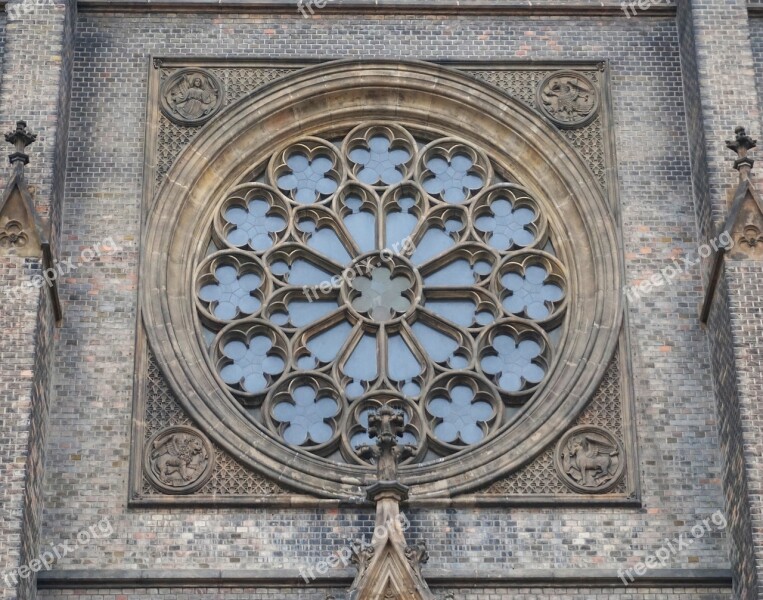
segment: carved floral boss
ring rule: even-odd
[[[548,373],[566,306],[566,270],[554,252],[553,236],[541,207],[526,190],[500,176],[483,150],[456,138],[418,139],[402,127],[388,123],[368,123],[358,126],[337,143],[309,136],[274,153],[262,179],[233,188],[216,211],[209,250],[196,270],[196,304],[208,350],[222,385],[255,418],[287,444],[339,461],[364,463],[358,448],[368,443],[368,414],[386,403],[404,414],[403,442],[418,448],[409,461],[450,454],[487,440],[531,398]],[[319,284],[332,279],[341,282],[326,293],[314,293]]]

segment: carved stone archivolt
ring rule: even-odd
[[[625,459],[623,446],[613,433],[603,428],[594,426],[581,426],[568,431],[557,444],[555,455],[556,467],[563,481],[574,490],[583,493],[602,493],[608,491],[617,484],[625,469]]]
[[[191,176],[203,185],[186,182],[193,198],[218,198],[191,228],[199,245],[183,254],[196,260],[192,299],[200,328],[194,334],[208,358],[214,366],[209,382],[196,389],[223,390],[217,401],[224,414],[232,400],[245,411],[225,418],[233,435],[218,436],[206,409],[191,411],[202,418],[198,426],[249,468],[305,491],[332,498],[356,497],[368,476],[369,460],[357,451],[364,444],[368,411],[387,403],[404,411],[406,437],[418,452],[404,460],[402,478],[413,482],[412,496],[458,495],[481,485],[471,473],[483,472],[471,454],[466,465],[429,466],[431,460],[493,443],[502,426],[528,435],[525,423],[537,423],[544,390],[560,380],[559,367],[575,344],[565,333],[569,319],[585,313],[592,299],[580,294],[580,264],[570,265],[570,225],[555,211],[553,184],[535,180],[545,147],[531,143],[532,152],[518,163],[509,145],[496,150],[488,121],[494,120],[489,93],[464,114],[469,126],[454,125],[445,106],[480,87],[435,66],[383,66],[367,85],[382,94],[362,114],[383,115],[389,75],[405,88],[411,76],[412,105],[390,119],[330,121],[331,106],[318,111],[308,72],[332,68],[328,65],[291,75],[296,82],[293,110],[311,113],[304,135],[285,139],[273,150],[250,143],[245,153],[221,168],[229,173],[213,192],[201,168]],[[197,81],[177,77],[195,70],[217,77],[222,101],[229,102],[269,78],[285,75],[292,70],[256,69],[213,68],[173,70],[162,65],[161,102],[175,85],[177,98],[188,96],[182,86],[200,89]],[[410,215],[411,223],[437,223],[436,227],[411,230],[417,248],[429,231],[438,229],[454,242],[448,252],[426,264],[413,262],[410,249],[383,257],[385,220]],[[172,172],[191,174],[186,159],[207,142],[208,130],[171,118],[164,105],[159,135],[180,141],[162,161],[161,179],[175,156],[191,143],[196,149],[178,159]],[[390,351],[390,340],[411,355],[419,372],[390,374],[381,358],[373,378],[353,365],[353,356],[375,339],[377,358]],[[472,307],[470,322],[455,323],[434,311],[455,300],[448,288],[426,283],[466,265],[475,283],[461,290],[460,303]],[[365,264],[374,253],[379,264],[324,293],[293,283],[305,264],[332,276]],[[584,269],[595,277],[619,279],[618,253],[601,248],[614,235],[611,214],[599,219],[609,230],[596,236],[600,266],[590,262]],[[602,210],[600,192],[589,189],[585,169],[559,183],[559,194],[569,196],[568,181],[578,188],[574,200]],[[427,328],[456,342],[456,348],[437,361],[413,329]],[[265,459],[257,454],[252,420],[271,432],[283,445]],[[315,348],[325,348],[325,334],[345,326],[351,327],[337,357],[323,360]],[[300,303],[317,312],[327,298],[344,311],[341,318],[329,311],[319,323],[305,323]],[[487,477],[512,472],[525,458],[496,450],[488,455],[503,457]],[[579,143],[589,145],[598,109],[597,83],[592,87],[596,101],[587,121],[563,133],[590,136]],[[242,132],[250,108],[246,100],[227,113],[226,127]],[[412,78],[423,80],[440,71],[449,73],[442,91],[421,91]],[[148,334],[157,343],[158,363],[165,364],[165,350],[150,310],[145,312]],[[436,109],[426,131],[412,117],[419,103]],[[570,114],[585,112],[585,83],[578,80]],[[606,365],[616,342],[614,335],[595,352],[603,352],[595,364]],[[168,375],[182,405],[189,407],[183,390],[194,388]],[[369,217],[375,222],[372,237],[352,234]],[[604,368],[597,368],[580,397],[581,407]],[[559,146],[550,127],[536,120],[549,146]],[[190,107],[196,111],[211,98],[192,91]],[[350,262],[332,256],[328,248],[345,248]],[[271,84],[277,106],[282,89],[294,83]],[[550,78],[541,71],[528,73],[527,83]],[[352,109],[357,90],[341,90]],[[608,316],[614,333],[618,330],[617,307]],[[175,190],[157,196],[157,212]],[[533,113],[512,105],[520,121]],[[198,202],[177,199],[180,212]],[[553,90],[561,107],[571,99]],[[553,442],[550,423],[542,443]],[[532,404],[533,421],[522,418]],[[521,355],[521,365],[511,360],[512,352]],[[524,93],[529,104],[540,94]],[[330,470],[314,459],[335,463]],[[375,242],[365,249],[359,241]]]
[[[224,91],[221,83],[211,72],[201,69],[184,69],[175,73],[165,81],[161,91],[161,105],[163,113],[171,120],[179,125],[198,126],[206,122],[218,111],[224,100]]]
[[[202,487],[211,476],[214,466],[214,454],[211,444],[203,434],[194,428],[183,426],[176,426],[162,430],[149,439],[145,449],[144,464],[146,476],[157,488],[166,493],[176,494],[191,493]]]
[[[574,128],[581,127],[587,124],[594,118],[599,106],[598,91],[592,82],[583,74],[573,71],[561,71],[552,74],[542,81],[538,88],[538,106],[554,123],[563,128]]]

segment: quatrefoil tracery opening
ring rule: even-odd
[[[341,140],[307,137],[275,152],[253,183],[239,185],[225,197],[216,213],[209,252],[199,263],[196,278],[196,305],[218,376],[227,391],[284,443],[337,461],[362,463],[354,449],[366,440],[367,412],[379,403],[394,402],[407,412],[406,439],[420,446],[415,462],[447,455],[487,441],[531,399],[551,371],[558,329],[566,313],[567,291],[565,268],[556,253],[543,203],[509,179],[482,149],[452,137],[431,139],[394,124],[379,122],[358,125]]]

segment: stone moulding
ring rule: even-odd
[[[357,502],[363,486],[372,481],[372,472],[366,467],[333,465],[329,474],[321,460],[276,443],[250,422],[225,396],[208,369],[184,303],[192,279],[174,257],[195,255],[209,216],[203,198],[216,197],[247,173],[265,152],[263,141],[280,145],[305,132],[335,129],[369,117],[394,119],[421,130],[437,128],[458,134],[513,160],[506,168],[523,184],[556,201],[566,218],[552,217],[554,227],[583,242],[571,284],[577,292],[570,321],[592,336],[568,336],[565,349],[568,357],[577,354],[583,361],[565,361],[564,368],[555,367],[545,389],[571,389],[571,394],[555,396],[550,406],[536,403],[510,427],[519,435],[496,437],[478,451],[434,466],[404,467],[402,481],[412,487],[412,503],[453,503],[457,496],[472,493],[521,468],[557,438],[582,410],[600,383],[621,336],[621,268],[616,224],[600,187],[558,131],[524,105],[449,68],[414,62],[339,61],[303,70],[268,84],[260,93],[250,94],[216,115],[190,142],[193,148],[180,155],[160,188],[148,216],[141,277],[141,310],[147,336],[161,370],[190,420],[226,452],[237,457],[241,464],[291,488],[337,502]],[[142,504],[138,472],[133,467],[131,502]],[[629,468],[629,493],[613,500],[627,504],[636,497]],[[457,108],[463,125],[453,123],[452,114]],[[629,467],[635,454],[626,440]],[[154,293],[156,289],[168,289],[167,297]],[[495,495],[485,503],[507,501]],[[609,501],[606,496],[588,497],[595,501]],[[170,323],[190,323],[179,328]]]

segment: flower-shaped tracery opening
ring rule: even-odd
[[[410,164],[414,155],[415,141],[403,128],[392,126],[379,126],[365,127],[361,126],[348,135],[344,150],[348,160],[352,167],[351,171],[358,180],[365,184],[378,187],[390,186],[402,182],[405,178]]]
[[[230,246],[259,253],[266,251],[282,239],[286,232],[289,218],[289,211],[284,201],[273,188],[258,183],[241,185],[231,190],[216,215],[213,236],[219,246]]]
[[[287,195],[289,199],[299,204],[311,204],[329,197],[337,191],[342,179],[339,169],[340,159],[336,150],[330,143],[315,139],[308,139],[287,149],[279,156],[277,161],[272,161],[270,169],[275,185]]]
[[[242,252],[223,252],[214,253],[200,266],[197,281],[197,304],[205,318],[215,322],[227,322],[255,315],[260,310],[264,297],[268,294],[269,287],[262,263],[257,258]]]
[[[4,229],[0,231],[0,247],[5,248],[22,248],[28,243],[29,237],[24,231],[21,222],[14,220],[9,220]]]
[[[429,195],[450,204],[463,203],[488,184],[491,173],[489,162],[484,154],[469,146],[454,140],[446,140],[436,141],[423,150],[419,165],[421,184]]]
[[[434,435],[443,442],[460,444],[465,446],[478,443],[486,437],[488,428],[487,423],[495,417],[496,411],[490,403],[476,398],[474,390],[467,385],[461,384],[453,387],[448,394],[437,395],[428,402],[427,412],[439,420],[433,431]]]
[[[259,336],[250,340],[249,344],[239,340],[233,340],[223,345],[223,355],[231,361],[220,370],[221,377],[229,385],[239,385],[245,391],[251,393],[263,392],[268,386],[268,376],[280,375],[284,369],[284,360],[274,352],[272,343],[266,336]]]
[[[566,311],[568,290],[564,267],[548,242],[553,239],[542,203],[521,188],[496,176],[490,160],[481,149],[455,138],[417,139],[397,124],[375,123],[356,127],[340,142],[311,137],[274,152],[265,171],[254,168],[256,182],[236,186],[218,207],[209,255],[200,260],[196,282],[196,300],[210,352],[226,390],[287,445],[336,460],[368,464],[355,453],[356,446],[367,443],[367,414],[385,398],[407,412],[403,443],[416,443],[420,449],[413,461],[450,454],[484,442],[507,423],[505,406],[523,406],[549,376],[555,347],[546,333],[558,329]]]
[[[261,301],[251,293],[256,291],[263,281],[257,274],[251,273],[240,275],[233,265],[222,265],[215,270],[216,283],[204,285],[199,291],[199,298],[203,301],[214,305],[213,312],[216,317],[225,320],[231,320],[238,314],[250,315],[256,312],[261,306]]]
[[[514,184],[500,184],[485,191],[475,202],[472,212],[475,230],[478,236],[496,250],[505,251],[536,245],[541,248],[545,242],[546,220],[538,205],[526,191]]]
[[[484,346],[480,356],[480,368],[486,375],[491,376],[501,391],[510,394],[518,394],[525,393],[543,381],[548,369],[548,342],[541,335],[532,333],[530,329],[524,331],[508,326],[496,330],[496,334],[488,337],[490,344]]]
[[[528,318],[541,320],[548,317],[551,312],[549,304],[561,301],[564,296],[562,288],[558,285],[548,282],[549,274],[543,266],[528,266],[523,276],[518,273],[510,272],[504,275],[501,279],[503,286],[510,292],[503,303],[504,307],[513,314],[526,314]]]
[[[224,219],[233,226],[227,236],[227,240],[233,245],[241,247],[247,244],[255,251],[263,251],[272,246],[273,242],[271,235],[285,230],[286,222],[282,217],[275,215],[268,215],[271,206],[263,199],[252,199],[245,208],[234,206],[228,209],[224,215]]]
[[[274,419],[285,425],[282,434],[286,442],[298,446],[313,444],[317,445],[325,443],[330,440],[333,434],[333,429],[327,421],[336,417],[339,412],[339,404],[335,399],[328,396],[317,397],[316,390],[309,386],[304,385],[294,389],[291,402],[284,400],[274,406],[272,413]]]

